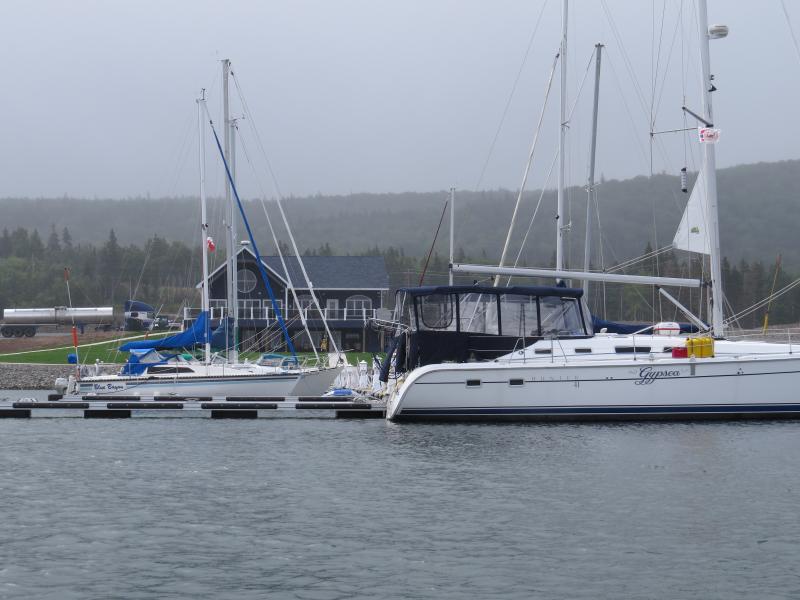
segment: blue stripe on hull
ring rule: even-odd
[[[657,418],[661,417],[670,418],[709,416],[715,418],[757,417],[771,415],[800,416],[800,403],[786,404],[665,405],[615,406],[538,407],[497,407],[405,409],[394,417],[398,419],[409,418],[442,418],[451,417],[455,418],[492,417],[542,417],[551,419],[576,417],[593,418]]]

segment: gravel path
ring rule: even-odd
[[[0,363],[0,390],[53,389],[55,379],[59,377],[67,377],[74,367],[67,365],[39,364]]]

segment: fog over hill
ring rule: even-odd
[[[428,251],[447,196],[445,191],[422,193],[360,194],[285,198],[284,205],[301,251],[327,244],[337,253],[356,253],[371,248],[401,247],[407,255],[420,256]],[[154,199],[134,198],[119,200],[68,198],[0,198],[1,227],[10,230],[20,227],[38,230],[44,239],[53,226],[60,232],[67,226],[75,243],[104,243],[113,227],[121,245],[141,245],[153,235],[194,245],[198,243],[199,201],[194,197]],[[796,242],[799,224],[800,186],[797,179],[800,160],[735,166],[718,171],[723,254],[734,262],[740,259],[771,261],[781,252],[786,267],[800,268],[800,248]],[[678,176],[661,175],[604,181],[597,187],[605,261],[609,263],[640,255],[647,244],[657,248],[669,244],[689,195],[680,192]],[[470,256],[496,260],[504,240],[516,196],[512,190],[497,190],[477,192],[457,191],[456,244]],[[554,251],[555,192],[546,191],[526,246],[524,262],[530,265],[549,264]],[[582,263],[586,192],[575,186],[569,190],[571,223],[571,264],[576,267]],[[260,200],[247,200],[247,213],[264,244],[263,253],[272,249]],[[518,248],[539,197],[539,190],[526,193],[514,239]],[[209,220],[213,236],[220,241],[224,235],[222,202],[215,198],[211,203]],[[436,249],[443,254],[447,252],[446,220]],[[265,203],[274,221],[280,218],[273,202]]]

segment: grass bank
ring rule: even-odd
[[[105,363],[122,363],[127,360],[128,354],[118,351],[119,346],[129,337],[105,342],[100,342],[84,346],[79,346],[78,353],[81,364],[90,364],[98,360]],[[73,348],[60,347],[51,349],[35,350],[17,353],[0,354],[0,362],[7,363],[67,364],[67,356],[74,352]],[[372,353],[346,352],[347,359],[350,364],[357,364],[360,360],[364,360],[371,366]],[[242,353],[241,359],[257,360],[261,353]],[[313,354],[299,354],[301,358],[313,358]],[[152,339],[159,336],[152,336],[148,339]],[[140,339],[142,336],[134,336]]]

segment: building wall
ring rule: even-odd
[[[348,312],[344,321],[344,309],[348,306],[347,301],[356,297],[364,297],[369,299],[373,309],[383,308],[387,294],[386,290],[338,290],[315,289],[315,293],[322,309],[329,308],[328,300],[336,300],[339,310],[327,321],[336,342],[341,349],[378,352],[382,351],[382,336],[363,327],[363,314]],[[253,275],[243,276],[256,284],[250,292],[239,291],[239,301],[252,300],[258,301],[258,306],[264,306],[265,300],[269,305],[269,295],[259,272],[255,259],[247,253],[240,255],[238,267],[240,271],[247,269]],[[266,326],[255,321],[242,321],[240,327],[240,338],[245,348],[261,351],[267,351],[264,333]],[[282,308],[296,308],[295,302],[284,283],[267,270],[269,280],[276,298],[280,300]],[[209,290],[213,308],[214,300],[224,302],[227,296],[226,281],[226,269],[222,269],[212,278]],[[310,342],[299,321],[289,322],[289,329],[297,351],[311,351]],[[318,349],[324,332],[318,318],[315,323],[311,324],[312,337]],[[309,291],[301,289],[295,289],[300,303],[311,302]]]

